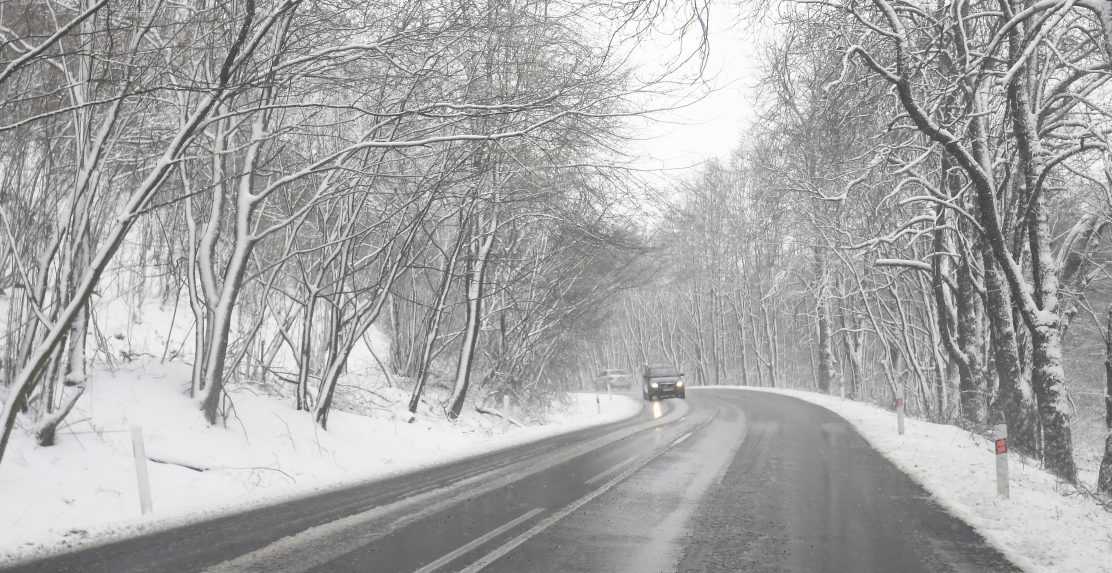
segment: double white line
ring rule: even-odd
[[[661,450],[640,460],[597,488],[556,512],[546,517],[527,530],[488,553],[460,571],[458,573],[477,573],[514,550],[532,538],[548,529],[580,508],[608,491],[654,460],[691,437],[693,430],[678,438]],[[509,530],[530,519],[545,509],[535,508],[419,569],[414,573],[431,573]],[[587,480],[587,485],[638,459],[634,456]]]
[[[403,498],[370,507],[340,518],[308,528],[227,561],[215,564],[206,569],[206,573],[301,573],[319,567],[420,520],[432,517],[469,499],[499,489],[647,430],[675,423],[683,419],[682,414],[677,420],[669,416],[656,420],[635,423],[587,440],[521,459],[477,473],[451,478],[448,482],[408,494]],[[518,526],[539,515],[543,508],[513,524]],[[512,530],[513,526],[506,525],[500,532]],[[475,549],[481,544],[469,544],[469,549]],[[498,536],[489,534],[488,540]]]
[[[544,511],[544,508],[534,508],[524,514],[445,555],[415,571],[415,573],[430,573],[435,571],[484,544]]]

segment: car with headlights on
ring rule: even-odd
[[[642,370],[642,391],[644,399],[649,401],[667,398],[676,398],[685,399],[685,390],[684,375],[676,366],[665,364],[645,365]]]

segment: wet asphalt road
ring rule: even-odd
[[[33,563],[17,571],[98,571],[435,572],[781,572],[980,572],[1017,570],[968,526],[944,512],[926,492],[869,447],[846,422],[825,410],[788,397],[746,391],[701,389],[689,392],[687,401],[656,402],[638,418],[420,472]]]

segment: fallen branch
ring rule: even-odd
[[[498,417],[518,427],[524,427],[524,424],[505,414],[493,409],[488,409],[477,406],[475,408],[477,413]]]
[[[218,471],[253,471],[262,470],[276,472],[281,474],[292,482],[296,482],[295,478],[282,470],[275,468],[263,466],[247,466],[243,467],[227,466],[207,466],[198,464],[194,462],[187,462],[158,457],[148,456],[147,459],[152,462],[167,465],[173,465],[197,472]]]
[[[189,463],[148,456],[147,459],[152,462],[165,465],[172,465],[185,468],[197,472],[205,472],[214,468]]]

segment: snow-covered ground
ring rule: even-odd
[[[996,496],[994,449],[989,440],[957,427],[907,419],[905,435],[897,434],[895,413],[872,405],[809,392],[747,388],[792,396],[827,408],[851,422],[870,444],[927,489],[951,513],[967,522],[1018,565],[1031,572],[1076,573],[1112,572],[1112,512],[1105,510],[1093,499],[1055,478],[1030,461],[1010,455],[1010,499],[1002,499]]]
[[[290,399],[270,394],[263,385],[238,384],[228,388],[234,409],[226,427],[207,427],[187,395],[189,366],[152,358],[94,372],[87,391],[59,433],[56,447],[37,448],[25,431],[17,430],[0,468],[0,562],[168,526],[289,497],[381,477],[636,415],[643,403],[627,398],[574,394],[537,424],[518,428],[498,418],[469,411],[452,423],[428,404],[412,424],[401,409],[408,393],[379,383],[361,384],[357,374],[344,381],[348,399],[363,401],[369,416],[333,409],[327,432],[320,429],[306,412],[295,412]],[[154,511],[144,518],[140,514],[130,430],[133,425],[141,426],[148,457],[170,463],[148,463]]]

